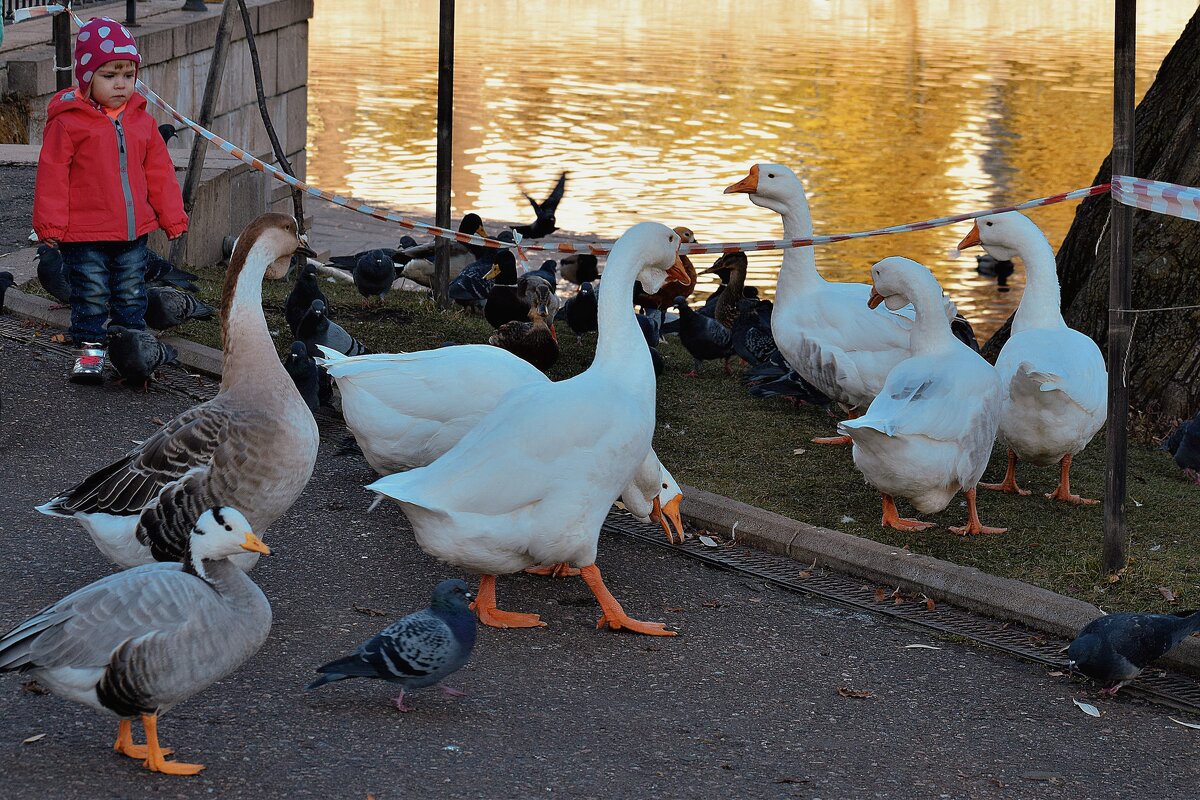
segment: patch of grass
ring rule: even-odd
[[[1007,534],[957,537],[946,527],[965,523],[966,507],[960,494],[942,514],[920,516],[939,527],[922,533],[905,534],[880,527],[880,498],[854,467],[849,448],[810,444],[811,437],[834,434],[837,418],[811,407],[795,408],[782,401],[752,399],[735,377],[725,377],[718,362],[708,362],[697,379],[684,378],[692,360],[675,339],[660,346],[668,367],[658,384],[658,426],[653,446],[679,481],[804,521],[1027,582],[1100,605],[1107,610],[1175,610],[1200,606],[1200,537],[1193,509],[1199,489],[1182,478],[1167,453],[1130,443],[1127,520],[1130,533],[1130,565],[1119,582],[1111,585],[1102,573],[1103,512],[1100,506],[1073,507],[1043,498],[1057,483],[1058,467],[1018,466],[1018,481],[1035,494],[1022,498],[981,490],[979,513],[985,525],[1008,527]],[[352,285],[321,282],[335,320],[375,351],[421,350],[444,343],[484,343],[493,330],[482,317],[455,310],[443,312],[415,293],[392,292],[382,308],[364,310]],[[1104,432],[1073,462],[1072,489],[1086,497],[1101,497],[1104,487]],[[559,326],[562,356],[549,375],[557,381],[579,373],[591,363],[595,333],[579,344],[564,324]],[[281,356],[291,345],[282,311],[289,284],[269,281],[263,291],[269,328],[277,332]],[[214,322],[189,322],[180,335],[218,348],[220,327]],[[200,269],[202,298],[217,304],[223,275],[220,268]],[[985,481],[1000,481],[1006,463],[1005,452],[997,446]],[[1166,586],[1179,600],[1172,606],[1158,589]],[[902,504],[901,513],[917,516]]]

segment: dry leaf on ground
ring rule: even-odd
[[[361,614],[372,617],[378,617],[387,616],[387,612],[380,610],[355,604],[353,606],[353,610]]]
[[[45,732],[40,734],[34,735],[27,738],[22,741],[22,744],[28,744],[36,742],[40,740],[46,736]]]
[[[1159,586],[1158,590],[1163,596],[1167,602],[1173,604],[1177,602],[1177,598],[1171,589],[1167,587]]]
[[[838,695],[845,698],[852,698],[865,699],[873,697],[872,692],[865,690],[857,690],[842,686],[838,688],[837,691]]]
[[[1085,703],[1073,698],[1073,703],[1085,713],[1091,716],[1099,718],[1102,714],[1095,706],[1088,703]]]
[[[1200,730],[1200,724],[1192,723],[1179,720],[1173,717],[1168,717],[1171,721],[1188,728]]]

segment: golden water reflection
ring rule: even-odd
[[[723,190],[758,160],[790,165],[806,182],[818,234],[859,230],[1010,203],[1089,185],[1111,144],[1112,2],[1080,0],[1071,4],[988,0],[482,0],[457,6],[453,196],[456,217],[472,209],[487,219],[522,220],[530,215],[519,188],[543,195],[563,168],[571,173],[557,219],[562,228],[610,238],[644,218],[690,226],[702,242],[781,237],[779,217]],[[438,0],[316,0],[310,35],[308,175],[315,186],[398,207],[432,210],[434,192]],[[949,256],[966,225],[817,247],[818,266],[828,278],[864,281],[875,259],[903,254],[929,265],[964,311],[986,333],[1007,316],[1021,292],[997,294],[992,280],[976,275],[974,258]],[[1196,8],[1196,0],[1143,0],[1138,5],[1138,95]],[[1071,221],[1074,202],[1030,212],[1057,248]],[[779,262],[778,252],[751,256],[751,282],[770,292]]]

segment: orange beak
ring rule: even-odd
[[[756,164],[751,167],[748,175],[740,181],[725,188],[723,193],[727,194],[732,193],[745,193],[752,194],[757,191],[759,175],[759,166]]]
[[[692,285],[692,280],[683,263],[681,256],[677,256],[675,262],[669,269],[667,273],[667,280],[672,280],[687,285]]]
[[[661,526],[666,534],[669,542],[673,544],[676,543],[675,535],[668,525],[668,520],[673,524],[677,532],[679,545],[684,542],[684,530],[679,511],[682,499],[682,494],[678,494],[663,507],[657,497],[654,498],[650,518]]]
[[[980,232],[976,221],[970,231],[962,240],[956,248],[961,251],[969,247],[981,245]]]
[[[879,293],[873,286],[868,301],[868,307],[873,309],[879,306],[884,300],[884,296]]]
[[[251,552],[256,552],[265,555],[271,555],[270,548],[251,532],[246,532],[245,539],[241,546],[244,549]]]

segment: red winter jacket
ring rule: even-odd
[[[55,238],[65,242],[131,241],[160,227],[172,238],[186,231],[188,222],[171,158],[153,117],[146,110],[146,99],[135,92],[122,113],[114,120],[83,97],[76,86],[57,93],[50,102],[36,178],[33,218],[34,230],[41,239]]]

